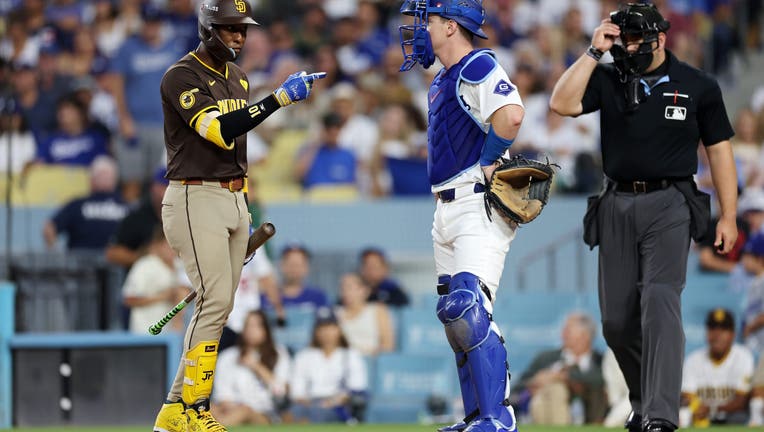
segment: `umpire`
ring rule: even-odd
[[[197,295],[195,309],[185,336],[183,356],[173,385],[154,425],[154,432],[226,431],[208,412],[220,335],[230,311],[244,261],[251,221],[245,200],[247,164],[246,151],[246,133],[279,108],[307,98],[314,80],[326,74],[296,73],[288,77],[284,84],[263,100],[249,106],[249,83],[243,71],[233,63],[245,43],[248,26],[257,24],[252,17],[251,5],[246,0],[203,0],[199,10],[199,46],[168,69],[161,82],[165,140],[168,161],[167,178],[171,181],[162,201],[162,223],[168,242],[179,254]]]
[[[604,337],[615,354],[628,386],[633,412],[625,426],[631,432],[645,431],[668,432],[677,429],[684,345],[680,305],[680,295],[685,283],[690,236],[698,241],[710,223],[710,197],[698,191],[692,176],[696,173],[698,142],[702,141],[708,156],[721,211],[713,245],[726,254],[736,242],[736,171],[729,139],[733,134],[718,85],[713,77],[680,61],[665,48],[669,25],[653,4],[628,4],[603,21],[593,34],[591,46],[563,75],[555,86],[550,102],[551,109],[562,115],[573,116],[601,110],[601,147],[606,186],[599,196],[590,198],[586,217],[584,240],[592,247],[599,244],[599,295]],[[597,64],[606,50],[615,58],[613,64]]]

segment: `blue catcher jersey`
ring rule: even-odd
[[[493,112],[505,105],[512,104],[522,105],[519,95],[503,69],[496,63],[493,51],[482,49],[472,51],[459,62],[447,70],[441,70],[431,84],[428,96],[428,172],[430,183],[434,192],[442,189],[469,182],[483,182],[483,176],[478,163],[481,151],[490,125],[488,121]]]

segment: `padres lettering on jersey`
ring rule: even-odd
[[[695,395],[705,404],[711,407],[717,407],[731,400],[737,392],[745,393],[751,390],[751,379],[754,367],[753,356],[748,349],[740,345],[734,344],[727,355],[722,361],[717,363],[709,357],[707,349],[703,348],[690,354],[685,362],[683,374],[682,392]]]
[[[247,107],[249,98],[248,82],[242,70],[233,63],[228,63],[224,74],[204,64],[194,53],[189,53],[166,72],[161,85],[161,89],[165,122],[165,140],[168,157],[168,179],[225,179],[243,177],[246,173],[246,135],[239,136],[227,143],[222,138],[218,116]],[[249,112],[253,117],[259,114],[259,109],[255,108]]]

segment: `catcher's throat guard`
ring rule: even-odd
[[[427,27],[429,14],[438,15],[446,19],[454,20],[461,26],[471,33],[480,38],[487,39],[487,35],[481,29],[486,17],[485,11],[480,0],[405,0],[400,9],[401,14],[413,17],[413,23],[409,25],[403,25],[399,27],[399,35],[404,58],[404,62],[400,68],[401,72],[409,70],[418,62],[426,69],[434,64],[435,56]]]
[[[491,208],[496,209],[502,217],[518,224],[524,224],[533,221],[541,212],[548,201],[549,193],[555,172],[554,167],[560,168],[557,164],[544,163],[518,155],[509,160],[503,159],[492,175],[485,196],[487,213],[491,217]]]

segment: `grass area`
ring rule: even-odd
[[[264,431],[281,432],[327,432],[331,431],[346,432],[434,432],[437,427],[430,425],[412,425],[377,424],[371,425],[346,426],[342,425],[288,425],[229,428],[230,432],[260,432]],[[152,428],[148,425],[141,427],[59,427],[37,428],[23,428],[11,429],[15,431],[31,432],[80,431],[117,432],[149,432]],[[521,432],[561,432],[565,431],[584,432],[618,432],[622,429],[610,429],[598,426],[586,426],[556,427],[529,425],[519,427]],[[754,432],[756,428],[715,426],[712,431],[719,432]],[[700,429],[681,429],[682,432],[701,431]],[[702,431],[708,432],[709,428]]]

